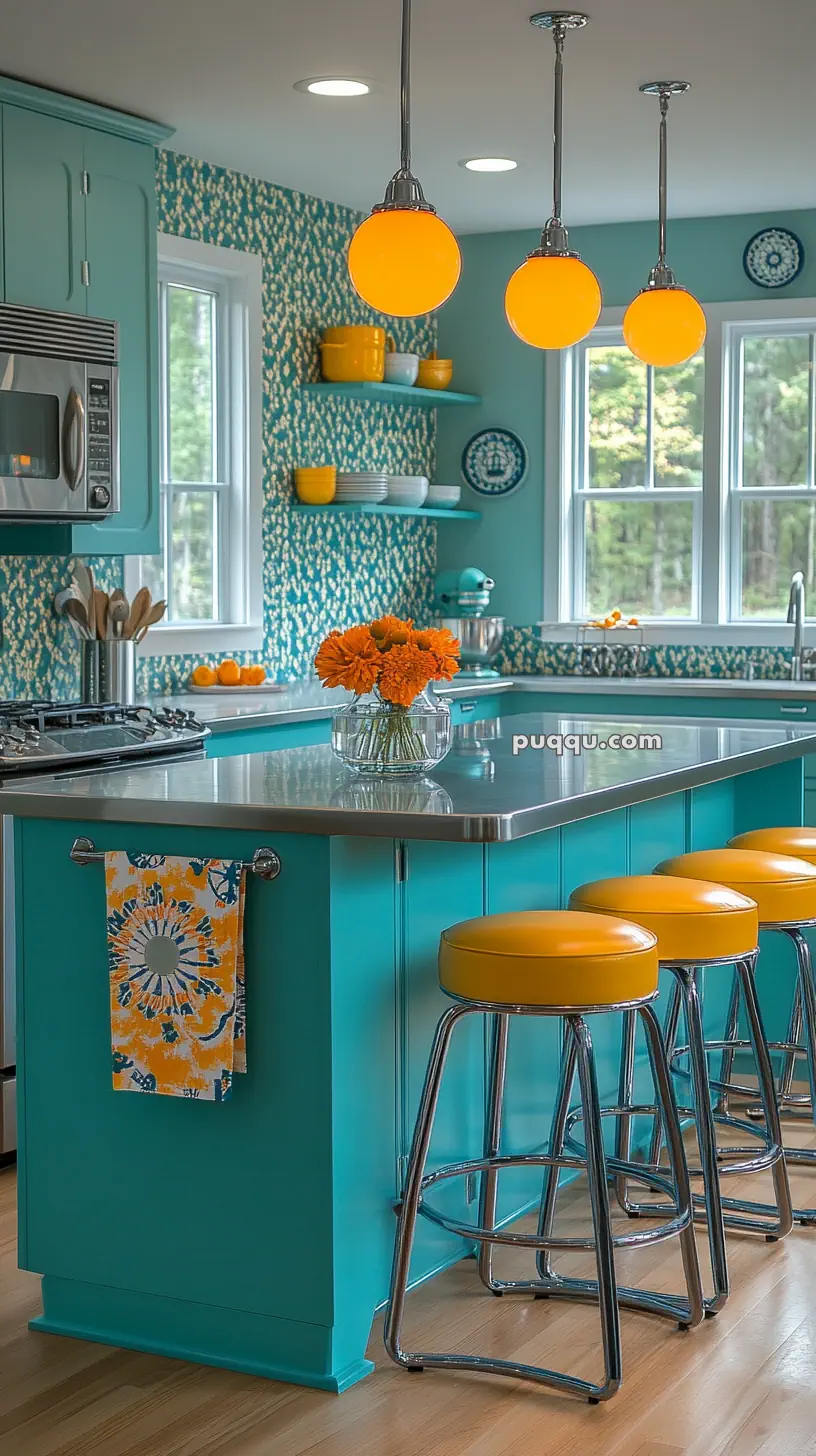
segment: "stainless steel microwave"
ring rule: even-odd
[[[98,520],[120,510],[118,382],[118,339],[116,322],[0,303],[0,520],[38,520],[59,521]]]

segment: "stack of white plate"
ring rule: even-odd
[[[387,476],[387,500],[389,504],[411,507],[421,507],[425,501],[428,491],[429,483],[427,477],[421,476]]]
[[[454,509],[458,504],[461,497],[461,486],[431,485],[430,484],[424,504],[428,507]]]
[[[378,504],[384,501],[387,494],[387,477],[385,472],[337,472],[335,502]]]

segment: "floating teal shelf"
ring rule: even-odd
[[[296,502],[294,508],[301,512],[317,513],[391,515],[432,518],[451,520],[481,520],[481,513],[477,511],[428,507],[412,507],[396,505],[353,502],[330,503],[323,505],[312,505]]]
[[[361,400],[406,405],[423,408],[434,408],[458,405],[476,405],[482,403],[479,396],[447,390],[437,390],[379,382],[365,382],[343,383],[321,382],[302,385],[305,391],[312,394],[335,395]]]

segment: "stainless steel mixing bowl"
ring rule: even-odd
[[[464,671],[476,672],[488,670],[498,654],[503,638],[505,618],[496,616],[486,616],[477,618],[459,617],[461,618],[445,617],[439,619],[441,626],[446,627],[461,643],[461,664]]]

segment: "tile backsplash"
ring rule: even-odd
[[[340,467],[433,475],[435,451],[434,415],[428,411],[304,395],[300,384],[318,377],[318,339],[326,325],[372,321],[373,316],[351,288],[345,264],[346,245],[360,217],[349,209],[165,150],[157,156],[157,190],[161,231],[260,254],[263,262],[264,594],[264,647],[262,653],[236,654],[239,660],[264,660],[272,677],[283,680],[309,675],[315,649],[324,632],[388,610],[428,619],[436,560],[436,529],[433,521],[390,517],[305,515],[292,510],[291,468],[294,464],[333,459]],[[68,627],[54,613],[51,600],[70,574],[71,559],[55,557],[0,557],[0,608],[5,641],[0,652],[0,697],[78,694],[78,646]],[[184,687],[195,657],[145,658],[138,671],[142,692],[177,691]],[[434,320],[384,320],[400,347],[428,354],[437,342]],[[108,558],[92,562],[101,584],[108,587],[121,583],[122,559]]]
[[[790,676],[791,650],[782,648],[736,645],[706,646],[650,645],[646,649],[646,662],[643,675],[655,678],[695,677],[744,678],[751,672],[756,679],[774,679]],[[536,628],[508,627],[505,632],[501,654],[496,665],[501,671],[514,674],[569,675],[576,670],[576,648],[575,644],[542,640]]]

